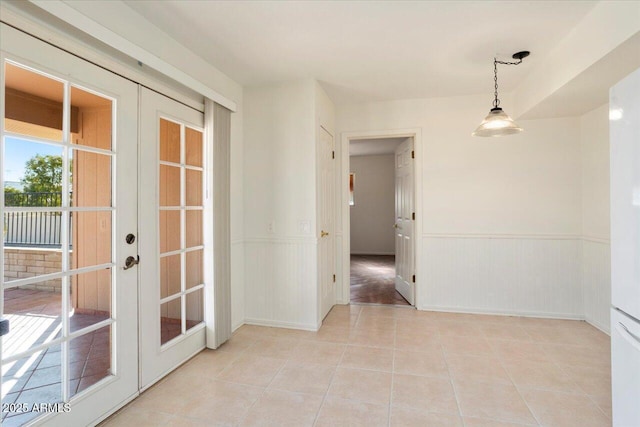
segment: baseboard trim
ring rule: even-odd
[[[283,328],[300,330],[311,331],[315,332],[319,330],[321,325],[291,322],[264,319],[246,318],[244,324],[259,326],[276,327]]]
[[[610,330],[603,325],[598,322],[597,322],[590,318],[586,317],[584,320],[592,326],[611,337],[611,335]]]
[[[512,316],[529,317],[555,319],[568,320],[585,320],[584,316],[578,314],[556,313],[543,312],[525,311],[513,311],[490,309],[475,309],[459,307],[452,307],[430,306],[421,305],[416,308],[422,311],[431,311],[451,313],[478,314],[504,316]]]

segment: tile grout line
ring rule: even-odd
[[[343,344],[344,346],[343,351],[340,357],[340,359],[335,367],[330,379],[328,387],[323,396],[322,401],[317,411],[316,416],[312,425],[316,427],[319,417],[320,413],[323,408],[334,380],[338,368],[342,362],[345,352],[346,354],[347,344]],[[359,311],[358,316],[359,320],[360,313]]]
[[[539,426],[543,425],[534,412],[531,407],[522,394],[520,389],[513,379],[512,375],[506,367],[504,361],[499,357],[495,357],[499,362],[501,367],[505,371],[511,382],[511,383],[516,390],[519,396],[529,411],[533,418]]]
[[[441,353],[445,362],[449,376],[449,382],[452,387],[458,410],[458,414],[460,418],[462,425],[466,424],[463,417],[461,406],[456,387],[453,381],[453,377],[452,373],[447,356],[447,352],[445,350],[441,340],[440,341]]]

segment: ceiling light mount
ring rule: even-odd
[[[524,131],[504,112],[500,106],[500,101],[498,97],[498,89],[497,64],[508,65],[518,65],[522,63],[523,59],[530,55],[530,51],[520,51],[513,54],[512,58],[516,60],[515,62],[498,61],[494,56],[494,94],[493,107],[490,112],[474,132],[472,135],[486,137],[501,136],[518,133]]]

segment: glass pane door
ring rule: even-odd
[[[146,237],[140,242],[141,274],[146,279],[141,282],[141,389],[146,388],[203,348],[205,344],[204,303],[204,284],[208,276],[205,263],[206,191],[206,152],[203,141],[203,114],[156,93],[143,89],[141,100],[141,148],[146,160],[141,164],[141,188],[145,189],[140,196],[140,233]]]
[[[121,378],[136,373],[134,365],[123,361],[120,346],[137,346],[135,334],[126,331],[137,321],[135,314],[118,305],[125,298],[136,303],[136,279],[135,274],[125,275],[117,265],[125,249],[118,236],[123,227],[135,226],[136,210],[116,203],[137,195],[135,186],[127,188],[116,176],[118,168],[136,169],[136,144],[125,148],[121,137],[135,135],[136,86],[107,72],[17,32],[3,28],[2,80],[4,99],[4,112],[0,145],[2,170],[0,181],[4,192],[0,209],[3,220],[0,314],[10,320],[10,332],[2,338],[1,365],[2,426],[21,425],[40,417],[60,418],[69,421],[89,422],[113,406],[113,401],[123,400],[136,391],[136,383]],[[47,57],[55,57],[60,69],[53,70],[25,59],[14,59],[5,49],[13,49],[44,63]],[[90,394],[104,402],[103,406],[78,402]],[[132,118],[134,126],[116,126],[120,120]],[[99,397],[102,389],[110,398]],[[97,86],[80,81],[100,82]]]

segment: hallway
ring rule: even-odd
[[[395,288],[394,280],[395,274],[395,257],[392,255],[351,255],[350,274],[350,294],[352,303],[370,303],[379,304],[408,305],[408,303]]]

